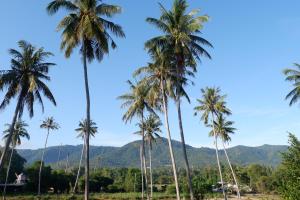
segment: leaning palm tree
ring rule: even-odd
[[[54,0],[47,5],[47,10],[50,15],[56,14],[58,10],[63,9],[68,10],[68,15],[64,17],[58,25],[57,30],[62,32],[62,36],[61,49],[65,51],[65,56],[68,58],[76,47],[80,47],[80,52],[82,56],[84,73],[86,100],[86,119],[90,122],[90,99],[88,79],[87,62],[91,62],[95,59],[101,61],[104,55],[109,53],[109,46],[114,49],[117,46],[112,37],[112,35],[119,37],[125,37],[125,34],[120,26],[110,21],[108,19],[121,12],[121,8],[118,6],[106,4],[96,0]],[[86,137],[86,152],[85,175],[85,200],[89,200],[89,137]]]
[[[40,164],[39,173],[38,193],[38,196],[40,196],[41,192],[40,187],[41,189],[41,179],[42,169],[44,161],[44,157],[46,150],[48,139],[50,132],[50,130],[55,130],[59,129],[59,124],[56,122],[55,121],[53,117],[49,117],[45,119],[40,126],[40,128],[45,129],[47,130],[47,134],[44,146],[44,150],[43,148]]]
[[[160,128],[162,124],[160,120],[156,115],[150,114],[145,120],[143,124],[139,123],[138,126],[140,127],[140,131],[136,132],[136,134],[142,135],[142,130],[144,130],[145,134],[145,140],[148,144],[149,164],[150,184],[150,197],[152,200],[153,196],[153,185],[152,166],[152,152],[153,142],[157,141],[156,140],[156,138],[160,138],[159,134],[157,133],[161,133],[161,129]]]
[[[147,110],[149,112],[154,114],[155,112],[151,106],[148,96],[150,88],[148,84],[141,82],[135,85],[131,81],[127,81],[130,87],[130,92],[121,96],[118,97],[118,99],[124,101],[124,102],[121,107],[123,108],[127,108],[127,110],[123,116],[123,121],[127,122],[132,120],[134,116],[135,117],[139,118],[139,119],[142,125],[144,122],[145,111]],[[142,128],[142,147],[143,165],[145,177],[146,191],[147,199],[149,199],[148,187],[147,170],[146,166],[145,149],[145,131],[143,127]]]
[[[205,50],[203,46],[213,46],[206,40],[199,36],[203,27],[203,23],[208,20],[208,16],[198,16],[199,10],[193,10],[187,14],[188,5],[186,0],[174,0],[173,6],[171,10],[168,10],[160,4],[161,11],[161,15],[159,19],[153,18],[147,18],[147,22],[153,25],[163,32],[163,35],[152,38],[146,42],[146,47],[151,49],[159,46],[165,49],[171,49],[175,60],[176,80],[175,84],[177,88],[176,97],[175,99],[176,103],[179,122],[179,126],[186,171],[190,193],[190,199],[194,198],[193,194],[190,171],[186,151],[183,128],[182,121],[180,99],[182,93],[181,89],[183,84],[182,79],[185,77],[187,68],[191,67],[194,72],[196,72],[196,60],[200,61],[200,57],[203,56],[210,58],[209,53]]]
[[[221,90],[218,88],[204,88],[206,89],[201,89],[202,97],[201,99],[197,99],[199,105],[194,108],[196,115],[198,112],[202,113],[201,120],[204,121],[204,124],[207,125],[211,124],[214,138],[215,149],[216,153],[218,168],[222,186],[222,190],[224,197],[224,199],[227,199],[226,194],[224,188],[223,178],[219,159],[218,150],[218,143],[217,137],[218,137],[214,123],[215,119],[215,117],[217,117],[223,114],[227,115],[231,115],[231,111],[226,107],[225,97],[227,97],[225,95],[221,95]]]
[[[292,82],[294,88],[287,94],[286,99],[291,99],[289,105],[291,106],[296,103],[297,103],[300,97],[300,64],[295,63],[294,66],[297,68],[295,69],[285,69],[283,72],[286,77],[286,81]]]
[[[77,186],[80,173],[81,165],[83,157],[83,155],[85,147],[85,138],[87,134],[87,130],[88,123],[86,119],[81,121],[80,121],[78,126],[80,127],[74,130],[80,134],[76,137],[79,137],[83,139],[83,143],[81,155],[79,163],[79,165],[75,182],[73,190],[73,194],[74,193],[76,192],[76,188]],[[93,137],[94,137],[98,130],[98,126],[97,128],[96,123],[91,120],[90,119],[89,130],[89,135]]]
[[[27,126],[28,128],[28,124],[27,124],[23,121],[18,121],[15,123],[15,127],[13,130],[13,134],[11,140],[11,152],[8,165],[7,170],[4,188],[3,191],[3,200],[7,199],[5,197],[6,193],[7,183],[10,171],[11,163],[14,151],[16,147],[16,146],[21,145],[21,138],[25,138],[29,140],[30,138],[30,136],[26,129]],[[8,127],[4,132],[3,131],[4,135],[3,139],[5,140],[9,137],[11,126],[10,124],[6,124],[7,128]]]
[[[50,67],[56,65],[53,63],[45,62],[45,59],[54,54],[44,51],[44,48],[37,48],[33,46],[29,43],[25,41],[21,40],[18,44],[21,51],[10,49],[8,53],[12,56],[11,63],[11,69],[7,70],[0,70],[0,90],[7,88],[7,92],[4,96],[4,100],[0,103],[0,111],[6,108],[12,99],[17,98],[17,103],[11,124],[11,129],[5,143],[4,149],[3,149],[0,161],[0,170],[2,169],[5,156],[11,143],[12,138],[15,125],[18,117],[21,118],[23,113],[24,107],[27,107],[29,112],[29,116],[32,117],[34,116],[34,102],[38,101],[42,107],[42,110],[44,110],[44,106],[42,97],[43,95],[48,99],[56,106],[56,102],[50,90],[44,81],[50,81],[50,76],[48,75]]]
[[[222,143],[225,155],[229,166],[234,180],[236,186],[238,199],[240,199],[240,195],[239,186],[236,176],[230,161],[225,145],[225,143],[227,143],[232,140],[229,134],[233,134],[236,129],[233,127],[231,126],[235,123],[232,121],[227,121],[223,115],[222,114],[218,116],[216,121],[213,122],[217,136],[221,138]],[[209,135],[213,137],[214,137],[214,133],[212,130]]]
[[[171,135],[169,124],[168,107],[168,97],[175,97],[172,89],[172,85],[174,78],[174,70],[172,67],[172,56],[167,50],[163,50],[157,46],[157,48],[149,49],[148,52],[153,62],[148,64],[148,65],[140,68],[135,71],[134,74],[135,77],[139,76],[143,76],[142,82],[144,82],[150,86],[150,92],[151,96],[150,100],[152,107],[156,107],[157,102],[161,102],[161,106],[164,114],[165,127],[167,134],[168,143],[170,155],[172,166],[174,180],[176,189],[177,199],[180,199],[179,187],[177,175],[177,171],[175,159],[173,151]]]

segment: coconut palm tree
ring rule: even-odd
[[[226,158],[232,174],[234,180],[237,187],[237,193],[238,199],[240,199],[240,195],[239,186],[235,173],[232,166],[228,155],[226,150],[225,143],[227,143],[232,140],[229,134],[234,134],[234,131],[237,130],[233,127],[232,127],[234,123],[233,121],[227,121],[223,115],[222,114],[218,116],[216,121],[213,122],[217,136],[221,138],[222,144]],[[212,137],[214,137],[214,133],[212,130],[209,135]]]
[[[217,117],[223,114],[227,115],[231,115],[231,111],[226,107],[225,97],[227,97],[225,95],[221,95],[221,90],[218,88],[204,88],[206,89],[201,89],[202,97],[201,99],[197,99],[199,105],[194,108],[196,115],[198,112],[202,113],[201,120],[205,122],[204,123],[205,125],[209,125],[209,120],[212,127],[213,134],[216,153],[217,161],[222,187],[223,195],[224,195],[224,199],[227,199],[226,194],[224,189],[224,185],[221,167],[220,164],[218,152],[218,143],[217,137],[218,137],[214,123],[215,119],[215,117]]]
[[[133,84],[130,80],[126,82],[128,83],[130,88],[130,92],[118,97],[118,99],[124,101],[124,102],[121,107],[123,108],[127,108],[127,110],[123,116],[123,121],[126,123],[132,120],[134,116],[135,117],[139,118],[139,119],[142,125],[144,122],[145,111],[147,110],[149,112],[154,114],[155,112],[151,106],[148,96],[150,88],[148,84],[141,82],[137,84]],[[142,147],[143,165],[145,177],[147,199],[149,199],[148,187],[147,170],[146,166],[145,149],[145,131],[143,127],[142,128]]]
[[[15,123],[15,127],[13,130],[13,134],[11,138],[11,152],[9,160],[9,164],[8,164],[6,176],[5,183],[3,191],[3,200],[5,199],[8,178],[9,176],[11,163],[14,151],[16,147],[16,146],[21,145],[21,138],[25,138],[29,140],[30,138],[30,136],[26,129],[27,126],[28,128],[28,124],[27,124],[23,121],[18,121]],[[7,128],[3,133],[4,133],[3,139],[5,140],[9,137],[11,126],[10,124],[6,124]]]
[[[80,121],[78,126],[80,127],[74,130],[80,134],[76,137],[79,137],[83,139],[83,141],[84,141],[87,134],[87,130],[88,122],[85,118],[85,120]],[[76,188],[77,186],[80,173],[81,165],[83,157],[83,155],[85,147],[85,142],[84,142],[83,143],[82,150],[79,165],[75,182],[73,190],[73,194],[74,193],[76,192]],[[91,120],[90,119],[89,131],[89,135],[93,137],[94,137],[98,130],[98,126],[97,128],[96,123]]]
[[[149,164],[150,184],[150,197],[152,200],[153,196],[153,185],[152,166],[152,152],[153,142],[157,141],[156,140],[156,138],[160,138],[159,134],[157,133],[161,133],[161,131],[160,127],[162,124],[160,120],[156,115],[150,114],[145,120],[143,124],[139,123],[138,126],[140,127],[140,131],[136,132],[136,134],[142,135],[142,130],[144,130],[145,134],[145,140],[148,144]]]
[[[174,78],[174,70],[172,67],[172,57],[167,50],[163,50],[158,47],[157,48],[149,49],[148,52],[151,58],[152,63],[148,63],[148,65],[140,68],[135,71],[134,74],[135,77],[140,76],[144,76],[142,81],[150,86],[151,106],[157,104],[157,102],[161,102],[164,114],[165,128],[167,133],[168,143],[170,155],[172,166],[174,180],[176,189],[177,199],[180,199],[180,194],[178,181],[176,164],[173,151],[172,143],[171,134],[169,126],[168,107],[168,96],[173,97],[175,96],[173,92],[172,85]]]
[[[58,10],[63,9],[67,10],[68,14],[60,22],[57,27],[57,31],[62,31],[62,36],[61,49],[65,51],[65,55],[67,59],[75,48],[80,47],[80,54],[82,55],[84,74],[86,98],[86,119],[90,121],[90,97],[88,79],[87,62],[91,62],[95,59],[101,61],[104,55],[109,53],[109,48],[116,48],[117,46],[112,37],[112,35],[119,37],[126,37],[121,27],[108,19],[121,12],[121,8],[118,6],[106,4],[96,0],[54,0],[47,5],[47,10],[50,15],[56,14]],[[85,200],[89,200],[89,137],[86,137],[86,152],[85,175]]]
[[[292,82],[294,87],[287,95],[285,100],[290,99],[290,103],[289,104],[290,106],[298,102],[298,101],[300,97],[300,64],[296,63],[294,65],[296,69],[285,69],[283,72],[286,77],[286,81]]]
[[[163,32],[164,35],[158,36],[151,39],[146,42],[146,47],[151,49],[159,46],[165,49],[171,49],[175,60],[176,76],[176,98],[175,98],[177,109],[181,139],[186,171],[190,193],[190,198],[194,200],[190,172],[186,151],[184,135],[182,121],[180,100],[182,92],[182,79],[186,76],[187,72],[186,73],[187,68],[191,68],[196,73],[196,60],[200,61],[201,55],[210,58],[209,53],[205,50],[203,46],[207,46],[212,47],[212,45],[205,39],[199,36],[203,27],[203,23],[208,20],[208,16],[198,16],[199,10],[193,10],[187,14],[188,5],[186,0],[174,0],[173,6],[171,10],[168,10],[160,4],[161,11],[161,15],[159,19],[153,18],[147,18],[147,22],[153,25]]]
[[[44,81],[50,81],[50,76],[48,75],[50,67],[55,65],[54,63],[44,62],[48,57],[53,55],[52,53],[44,51],[44,48],[37,48],[33,46],[29,43],[23,40],[18,42],[18,45],[21,50],[10,49],[8,53],[12,56],[11,63],[11,69],[7,70],[0,70],[0,90],[8,88],[3,100],[0,105],[0,111],[6,108],[12,99],[16,98],[17,102],[10,128],[11,128],[10,133],[6,139],[4,149],[3,149],[0,161],[0,171],[3,166],[4,158],[7,152],[12,139],[14,129],[17,118],[21,118],[25,106],[26,108],[27,106],[31,119],[34,115],[34,102],[38,101],[42,107],[42,110],[44,110],[44,106],[42,96],[44,96],[48,99],[56,106],[56,102],[50,90]]]
[[[40,128],[45,129],[47,130],[47,134],[43,151],[42,150],[42,155],[40,163],[39,174],[38,194],[39,197],[41,193],[40,189],[41,187],[41,179],[42,169],[44,161],[44,157],[46,150],[48,139],[50,132],[50,130],[55,130],[59,129],[59,124],[56,122],[55,121],[53,117],[47,117],[42,123],[40,126]]]

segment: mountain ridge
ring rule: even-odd
[[[138,140],[124,145],[120,147],[106,146],[90,146],[90,154],[91,166],[112,167],[139,167],[139,147],[142,141]],[[254,147],[242,145],[238,145],[227,149],[228,153],[233,163],[239,165],[246,165],[254,163],[273,166],[277,166],[281,161],[280,152],[284,152],[288,146],[284,145],[273,145],[266,144]],[[63,167],[68,159],[69,161],[68,166],[77,166],[79,161],[82,148],[82,145],[65,145],[61,146],[54,146],[48,147],[45,157],[45,163],[53,166],[54,167]],[[191,166],[196,167],[211,165],[215,164],[215,150],[208,147],[194,147],[187,145],[187,151],[189,160]],[[166,166],[170,164],[167,138],[160,138],[153,147],[153,166]],[[27,166],[39,160],[41,156],[42,148],[38,149],[17,149],[18,153],[27,160]],[[183,168],[184,164],[182,154],[181,145],[180,141],[172,140],[175,158],[178,166]],[[225,158],[223,150],[219,150],[221,161],[225,163]],[[60,152],[60,158],[58,158],[59,150]]]

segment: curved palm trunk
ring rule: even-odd
[[[191,175],[188,158],[187,155],[185,140],[184,136],[183,127],[181,112],[180,97],[178,97],[178,99],[176,101],[178,117],[181,140],[182,147],[184,160],[186,172],[187,180],[189,189],[190,197],[191,200],[194,200],[194,196],[192,184]]]
[[[148,144],[149,160],[149,165],[150,181],[150,197],[152,200],[153,196],[153,183],[152,168],[152,154],[151,143],[149,139]]]
[[[48,129],[45,143],[44,148],[42,154],[40,166],[39,171],[39,176],[38,191],[38,196],[40,196],[41,192],[41,179],[42,169],[44,157],[45,151],[46,151],[47,143],[50,131],[49,133],[49,129]]]
[[[180,95],[178,92],[176,99],[177,111],[178,115],[179,127],[181,139],[182,148],[185,166],[187,179],[189,189],[190,197],[191,200],[194,200],[193,188],[192,187],[191,174],[189,166],[189,164],[187,156],[185,140],[184,135],[182,120],[181,112],[180,99]],[[177,80],[176,82],[178,89],[181,87],[180,79],[182,78],[182,72],[181,72],[184,67],[184,56],[181,54],[177,54],[176,57],[177,61],[177,65],[176,69],[177,73]]]
[[[240,196],[240,192],[238,182],[232,166],[228,156],[227,151],[223,140],[222,142],[223,147],[226,157],[227,161],[230,167],[233,178],[234,178],[235,184],[237,187],[237,195],[238,199],[242,198]]]
[[[5,142],[5,146],[2,152],[0,160],[0,170],[2,169],[4,161],[4,159],[8,150],[9,146],[11,143],[13,133],[14,129],[17,119],[19,112],[20,107],[22,100],[22,98],[19,98],[14,114],[11,125],[9,135],[6,141]]]
[[[223,195],[225,200],[227,200],[226,194],[225,192],[223,179],[222,172],[219,159],[218,151],[217,136],[216,131],[215,133],[214,120],[214,115],[212,112],[212,119],[213,117],[212,123],[214,136],[215,142],[215,148],[217,160],[218,168],[221,181]]]
[[[84,143],[83,145],[81,155],[79,164],[77,173],[76,180],[74,185],[73,192],[74,194],[76,192],[76,188],[77,186],[80,173],[81,166],[84,152],[85,147]]]
[[[148,184],[147,169],[146,161],[145,148],[145,137],[144,130],[142,127],[142,149],[143,165],[145,177],[145,190],[147,198],[147,200],[149,200],[150,199],[148,189]],[[142,125],[144,122],[144,118],[142,114]]]
[[[10,171],[11,163],[14,151],[14,147],[15,148],[13,145],[11,152],[9,160],[9,164],[8,164],[6,176],[5,183],[3,191],[3,200],[7,199],[6,198],[6,193],[7,183]]]
[[[90,131],[90,98],[89,89],[88,78],[87,65],[86,48],[84,43],[83,45],[84,50],[83,54],[83,58],[84,76],[85,85],[86,99],[86,110],[87,128],[87,133],[91,132]],[[87,134],[85,140],[85,191],[84,198],[85,200],[89,200],[89,134]],[[85,41],[86,40],[83,40],[83,44]]]
[[[144,179],[143,164],[143,160],[142,149],[142,145],[140,145],[140,159],[141,167],[140,165],[141,173],[141,177],[142,191],[142,200],[144,200]]]
[[[161,87],[163,102],[163,106],[165,122],[165,126],[167,133],[168,139],[168,143],[169,149],[172,165],[174,179],[176,190],[176,194],[177,200],[180,200],[180,194],[178,180],[177,176],[177,172],[175,160],[173,150],[171,139],[171,135],[169,125],[168,115],[168,111],[167,107],[165,91],[164,84],[165,83],[161,82]]]

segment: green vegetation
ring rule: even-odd
[[[117,98],[123,102],[121,108],[126,109],[122,119],[126,124],[135,118],[139,121],[137,134],[141,135],[141,141],[137,141],[120,148],[90,146],[90,139],[99,129],[91,119],[90,89],[88,75],[88,64],[96,60],[100,62],[109,51],[117,47],[113,37],[125,38],[125,34],[121,26],[109,20],[121,12],[121,8],[115,5],[111,5],[95,0],[52,0],[46,8],[49,15],[54,15],[60,10],[67,12],[57,26],[57,30],[61,33],[61,48],[67,59],[79,46],[79,53],[82,60],[86,103],[86,117],[75,130],[84,141],[81,147],[46,148],[50,131],[60,128],[53,117],[46,118],[39,127],[47,130],[44,149],[35,151],[25,150],[15,151],[16,146],[20,144],[22,137],[31,138],[26,130],[27,124],[21,120],[26,106],[31,119],[34,115],[34,103],[39,102],[44,112],[43,96],[56,106],[54,95],[45,83],[50,80],[49,69],[56,64],[45,61],[53,54],[22,40],[18,42],[20,50],[10,49],[9,53],[11,57],[10,70],[0,70],[0,89],[4,96],[0,106],[0,110],[6,109],[12,100],[16,98],[16,104],[11,123],[4,132],[5,146],[1,149],[0,168],[0,179],[4,180],[3,199],[6,200],[6,192],[12,195],[16,192],[26,195],[37,191],[37,199],[82,199],[81,192],[85,200],[94,199],[175,199],[187,198],[200,200],[212,197],[217,197],[227,199],[229,195],[236,195],[240,199],[241,194],[251,193],[280,194],[285,200],[298,200],[300,195],[300,142],[293,134],[289,135],[290,147],[265,146],[254,148],[240,146],[227,150],[225,144],[231,140],[231,136],[235,131],[234,122],[226,119],[232,113],[225,100],[226,95],[221,94],[221,89],[217,87],[207,87],[201,90],[201,98],[197,99],[196,114],[200,113],[204,125],[211,129],[208,135],[214,138],[215,152],[207,148],[196,149],[186,145],[182,115],[182,99],[184,98],[190,103],[189,95],[186,89],[189,84],[193,85],[193,79],[196,75],[199,64],[203,57],[212,58],[206,49],[213,45],[201,36],[203,25],[210,18],[206,15],[199,16],[199,9],[189,11],[188,0],[174,0],[172,7],[168,10],[159,2],[160,14],[159,18],[149,17],[145,20],[159,30],[161,34],[145,41],[145,49],[150,58],[150,62],[133,72],[134,81],[128,81],[129,91]],[[286,99],[290,99],[290,105],[296,104],[300,97],[300,64],[294,64],[298,68],[283,70],[287,81],[292,82],[294,88],[287,94]],[[175,104],[181,142],[173,142],[170,128],[169,109],[171,99]],[[8,181],[13,182],[15,173],[26,173],[28,180],[19,179],[8,187]],[[167,140],[160,137],[162,123],[160,117],[163,114]],[[34,196],[13,196],[18,199],[35,199]],[[222,143],[223,151],[219,151],[219,138]],[[94,164],[94,171],[90,172],[90,164]],[[84,173],[81,165],[84,157]],[[28,160],[28,165],[24,167],[26,160],[20,154]],[[64,170],[60,164],[65,164]],[[278,156],[280,151],[282,159]]]

